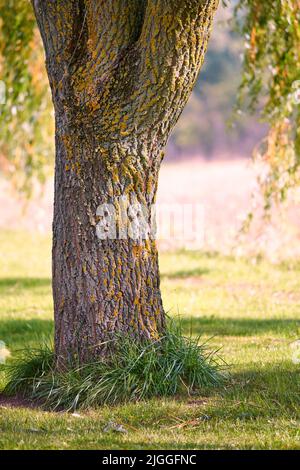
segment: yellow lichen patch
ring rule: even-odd
[[[65,298],[63,297],[62,297],[59,305],[59,309],[62,310],[63,310],[65,302]]]
[[[120,275],[122,272],[122,267],[120,266],[118,266],[117,271],[118,274]]]
[[[145,249],[148,253],[148,254],[152,253],[152,248],[153,248],[152,244],[153,242],[151,240],[147,239],[145,241]]]
[[[144,249],[142,245],[134,245],[132,249],[133,256],[136,258],[144,256],[143,255]]]
[[[75,171],[78,176],[80,175],[81,170],[81,166],[79,162],[77,160],[75,163]]]
[[[66,151],[66,156],[67,160],[68,160],[72,159],[73,153],[73,149],[71,136],[65,134],[61,137],[64,145],[64,147]]]

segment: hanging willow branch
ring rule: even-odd
[[[260,186],[264,197],[265,213],[268,214],[274,203],[283,202],[286,198],[289,190],[298,186],[300,182],[300,33],[300,0],[240,0],[234,10],[235,26],[244,38],[244,67],[238,102],[238,107],[243,108],[248,112],[259,111],[262,121],[268,124],[269,130],[265,139],[256,150],[254,156],[263,161],[267,170],[264,176],[259,178]]]
[[[5,94],[3,102],[0,106],[0,170],[9,177],[16,189],[29,196],[35,180],[44,181],[48,170],[53,163],[53,145],[50,136],[54,133],[50,95],[44,69],[42,49],[38,35],[33,11],[29,0],[0,0],[0,76]]]

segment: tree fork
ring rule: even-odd
[[[106,353],[105,343],[118,334],[130,335],[140,340],[159,337],[165,329],[165,319],[159,286],[159,271],[155,241],[149,237],[145,239],[117,238],[104,240],[97,238],[97,227],[103,223],[103,214],[99,214],[98,208],[103,205],[113,207],[117,199],[127,198],[130,203],[137,202],[148,210],[148,220],[155,198],[162,153],[171,130],[177,121],[191,92],[204,58],[213,18],[218,4],[218,0],[108,0],[104,1],[88,0],[33,0],[33,4],[45,49],[47,70],[52,91],[56,120],[56,157],[53,235],[53,288],[55,323],[55,351],[59,363],[77,360],[82,363],[94,359]]]

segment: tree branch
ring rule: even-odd
[[[106,73],[116,61],[120,55],[125,50],[135,42],[139,36],[142,27],[144,7],[147,2],[144,0],[86,0],[88,32],[88,49],[90,57],[90,69],[94,70],[97,69],[97,73],[101,75]]]
[[[72,94],[79,106],[88,101],[95,102],[98,91],[98,83],[106,80],[109,73],[114,71],[118,62],[131,45],[139,38],[143,22],[143,16],[147,0],[32,0],[33,6],[45,48],[48,73],[53,92],[63,97],[67,91],[69,101]]]
[[[148,3],[142,32],[139,41],[138,46],[142,53],[142,59],[137,76],[139,77],[136,115],[144,116],[143,121],[145,126],[151,125],[151,129],[167,135],[177,121],[192,90],[203,62],[210,34],[213,18],[218,6],[219,0],[153,0]]]
[[[80,14],[80,7],[82,6],[82,2],[77,0],[31,0],[41,35],[43,40],[47,61],[51,65],[58,62],[63,62],[70,60],[73,52],[71,47],[75,32],[76,20]]]
[[[110,135],[115,138],[119,135],[124,138],[146,133],[154,142],[158,140],[164,144],[172,128],[177,121],[189,97],[203,62],[210,34],[213,18],[220,0],[152,0],[147,2],[142,28],[138,39],[126,52],[106,79],[99,88],[97,108],[101,111],[101,131],[106,135]]]
[[[117,59],[121,52],[135,42],[141,30],[145,0],[32,0],[33,6],[44,44],[48,61],[54,63],[67,63],[70,68],[76,70],[77,65],[87,65],[86,73],[90,73],[96,69],[98,73],[105,73]]]

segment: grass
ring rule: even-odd
[[[300,449],[300,365],[293,363],[291,344],[300,337],[300,290],[299,261],[275,266],[263,260],[236,260],[232,258],[196,252],[179,251],[161,254],[162,287],[165,307],[175,319],[180,312],[182,326],[186,334],[201,335],[201,342],[213,337],[209,343],[212,349],[222,347],[221,355],[231,366],[231,381],[216,389],[184,397],[163,398],[119,405],[104,405],[98,408],[76,413],[46,412],[38,408],[11,407],[0,399],[0,448],[11,449],[220,449]],[[37,347],[43,337],[49,337],[53,332],[50,268],[50,241],[48,237],[14,232],[0,232],[0,340],[4,341],[14,357],[16,350],[26,347]],[[0,374],[0,386],[5,387],[5,376]]]
[[[82,365],[72,364],[70,370],[59,373],[55,368],[55,361],[53,349],[46,344],[38,348],[24,349],[18,353],[13,361],[4,367],[7,379],[7,383],[3,392],[6,396],[14,396],[18,395],[40,401],[45,409],[67,411],[74,411],[80,408],[89,408],[106,404],[115,404],[148,399],[154,397],[169,397],[178,394],[190,394],[194,392],[221,385],[224,381],[225,366],[213,351],[209,351],[206,345],[200,344],[199,338],[185,337],[182,333],[181,329],[172,322],[164,336],[155,341],[145,341],[141,344],[133,341],[131,337],[117,336],[107,345],[109,349],[109,357],[104,361],[99,361]]]

